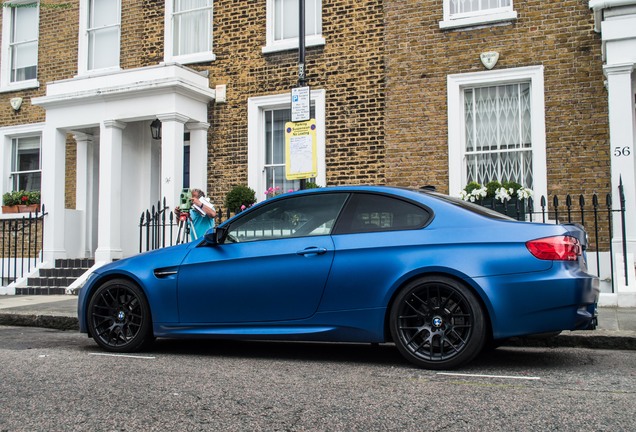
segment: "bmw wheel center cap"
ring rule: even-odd
[[[442,318],[438,316],[435,316],[432,321],[432,325],[436,328],[440,328],[442,326],[443,322]]]

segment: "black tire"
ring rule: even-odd
[[[98,288],[93,294],[89,302],[87,317],[88,327],[93,338],[101,348],[111,352],[135,352],[149,345],[153,340],[150,309],[144,293],[138,286],[128,280],[116,279],[107,282]]]
[[[475,295],[465,286],[459,282],[449,278],[438,276],[432,276],[419,279],[408,284],[397,295],[390,311],[390,330],[394,341],[398,349],[407,360],[423,368],[439,370],[456,368],[472,360],[483,349],[486,339],[486,328],[483,310]]]

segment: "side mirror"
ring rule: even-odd
[[[210,228],[204,235],[204,239],[207,245],[213,245],[217,244],[216,228]]]
[[[220,244],[224,243],[225,239],[227,235],[227,227],[217,227],[209,229],[204,235],[204,238],[207,244],[212,245]]]

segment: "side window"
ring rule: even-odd
[[[11,173],[14,191],[22,190],[29,191],[40,191],[41,187],[40,146],[40,136],[35,137],[14,138],[12,141],[12,154]]]
[[[164,51],[164,61],[185,64],[215,61],[215,56],[212,51],[213,35],[212,29],[213,17],[213,0],[170,0],[165,2]]]
[[[294,237],[325,235],[329,235],[348,195],[344,193],[330,193],[293,197],[278,200],[268,203],[253,211],[230,225],[226,243],[278,239]]]
[[[444,0],[443,5],[443,20],[439,24],[440,28],[444,29],[448,29],[464,27],[474,27],[502,22],[509,22],[517,19],[517,12],[513,9],[513,0]]]
[[[3,91],[17,90],[38,87],[37,75],[38,63],[39,19],[39,2],[22,0],[2,1],[2,49],[0,65],[0,85]]]
[[[90,0],[88,4],[88,11],[86,35],[88,43],[87,50],[87,70],[93,70],[119,66],[120,44],[120,25],[121,15],[119,2],[111,0]]]
[[[267,53],[298,48],[299,24],[299,2],[296,0],[267,0],[266,42],[266,46],[262,48],[263,53]],[[306,46],[310,46],[325,45],[325,40],[322,35],[322,0],[305,0],[305,42]]]
[[[391,197],[372,194],[356,194],[351,199],[334,233],[342,234],[418,229],[424,226],[429,220],[431,216],[427,210],[406,201]]]

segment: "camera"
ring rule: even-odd
[[[191,209],[192,203],[192,197],[191,190],[188,188],[184,188],[181,193],[180,196],[180,203],[178,207],[179,211],[183,212],[187,212]]]

